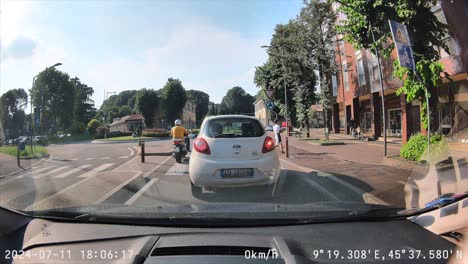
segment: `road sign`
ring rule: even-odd
[[[410,68],[415,69],[414,57],[408,32],[406,26],[397,22],[389,20],[389,24],[391,29],[393,40],[396,46],[399,62],[402,67]]]
[[[274,107],[274,102],[272,101],[268,101],[266,104],[267,109],[272,110]]]
[[[273,89],[266,89],[265,91],[267,98],[271,100],[273,97],[275,90]]]

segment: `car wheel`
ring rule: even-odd
[[[195,197],[199,197],[202,193],[202,187],[199,187],[195,185],[191,182],[191,187],[192,195]]]

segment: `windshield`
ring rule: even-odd
[[[206,131],[206,136],[216,138],[225,137],[258,137],[263,136],[265,132],[258,120],[247,118],[218,118],[216,119],[212,119],[207,122],[206,127],[203,131]]]
[[[134,223],[153,219],[144,223],[171,223],[177,219],[191,219],[215,223],[225,220],[265,220],[264,225],[282,221],[328,221],[400,217],[445,205],[467,197],[468,110],[467,51],[465,1],[418,1],[414,4],[389,5],[389,1],[372,2],[347,0],[333,1],[303,0],[251,1],[219,0],[130,1],[116,0],[59,1],[53,0],[29,1],[0,0],[0,206],[36,217],[56,217],[79,221],[98,221],[106,216],[118,223]]]

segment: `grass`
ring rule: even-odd
[[[120,137],[115,137],[104,139],[100,139],[98,140],[113,141],[117,141],[132,140],[137,141],[139,138],[144,139],[155,138],[153,137],[147,137],[143,136],[139,137],[127,136],[122,136]]]
[[[322,146],[337,145],[343,145],[346,144],[342,141],[332,140],[325,141],[327,140],[319,139],[310,139],[308,142],[308,143],[322,145]]]
[[[25,149],[26,150],[20,151],[20,158],[25,159],[35,158],[39,158],[43,157],[48,154],[48,152],[46,148],[39,146],[34,146],[34,150],[35,151],[31,152],[29,146],[28,144]],[[3,153],[8,155],[15,156],[17,155],[17,147],[15,146],[3,146],[5,147],[0,147],[0,153]]]

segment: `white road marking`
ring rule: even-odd
[[[130,157],[129,156],[120,156],[121,159],[125,159]]]
[[[55,176],[55,178],[63,178],[80,171],[86,168],[91,166],[91,164],[85,164],[87,165],[83,165],[77,168],[75,168],[61,174]]]
[[[40,178],[45,176],[50,175],[59,171],[69,168],[68,166],[63,166],[61,167],[60,167],[51,171],[44,173],[36,175],[35,175],[31,178]]]
[[[22,178],[26,176],[34,175],[35,174],[40,174],[38,173],[55,167],[56,166],[54,166],[48,166],[38,169],[33,169],[33,170],[26,173],[22,175],[16,178]]]
[[[94,204],[98,204],[103,202],[104,201],[116,192],[123,188],[126,185],[142,174],[140,171],[134,171],[136,172],[134,176],[128,179],[120,184],[110,191],[100,198],[94,202],[92,203]]]
[[[88,160],[93,160],[95,158],[86,158],[85,160],[90,161]]]
[[[69,159],[67,160],[73,161],[77,161],[79,159],[75,158],[71,158],[73,159]]]
[[[104,157],[100,159],[105,160],[110,159],[110,157],[109,157]]]
[[[124,203],[127,205],[132,204],[144,194],[153,184],[159,180],[159,178],[153,178],[144,186],[136,193],[127,201]]]
[[[134,154],[134,150],[133,149],[129,147],[128,149],[130,150],[130,155],[128,156],[132,156]]]
[[[105,170],[115,164],[113,163],[105,163],[107,164],[103,164],[83,174],[78,176],[80,178],[85,178],[90,177],[95,175],[99,172]]]
[[[188,165],[187,164],[183,164],[178,163],[176,164],[175,164],[167,171],[166,175],[182,175],[187,171],[188,167]]]
[[[156,166],[150,171],[145,173],[145,174],[142,176],[146,178],[147,177],[152,174],[152,173],[158,169],[163,165],[171,158],[173,157],[171,156],[170,156],[167,158],[162,162]]]

